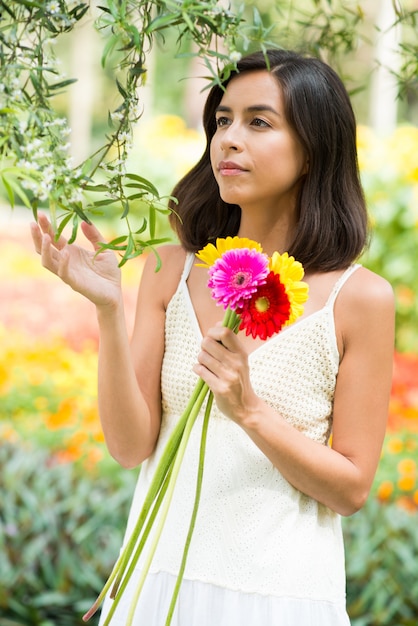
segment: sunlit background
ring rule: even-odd
[[[116,555],[137,472],[121,470],[106,452],[97,414],[96,379],[98,338],[94,307],[42,269],[29,237],[30,210],[16,206],[12,211],[5,196],[0,199],[0,286],[0,491],[0,552],[6,551],[0,562],[0,626],[75,626],[81,623],[79,616],[100,587]],[[369,19],[360,24],[358,49],[338,58],[338,69],[350,90],[358,119],[359,162],[374,231],[371,247],[360,261],[389,280],[396,294],[397,328],[393,384],[385,445],[369,504],[351,519],[345,520],[347,548],[348,604],[354,626],[395,626],[418,623],[417,585],[418,577],[418,274],[416,263],[418,242],[418,92],[408,88],[398,99],[393,74],[400,59],[389,51],[412,38],[411,32],[387,31],[385,26],[393,17],[391,0],[360,2]],[[205,67],[200,59],[177,58],[156,46],[149,57],[148,78],[140,100],[145,111],[135,128],[129,168],[154,183],[162,195],[169,194],[174,184],[200,157],[204,143],[200,122],[205,94]],[[108,113],[117,106],[112,79],[100,68],[101,38],[93,28],[94,8],[88,20],[57,44],[65,72],[79,80],[55,100],[55,106],[71,125],[71,153],[79,164],[102,142],[107,131]],[[276,38],[285,37],[290,45],[304,35],[292,12],[298,2],[248,1],[248,10],[255,4],[275,28]],[[142,257],[129,261],[122,270],[128,328],[132,328],[136,294],[143,261]],[[121,222],[107,213],[99,226],[108,238],[120,233]],[[158,231],[165,236],[171,234],[165,217],[159,216]],[[165,44],[175,50],[175,40]]]

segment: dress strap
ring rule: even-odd
[[[326,307],[333,307],[335,301],[338,294],[345,283],[348,279],[357,269],[361,267],[361,264],[353,264],[347,268],[343,274],[339,277],[334,286],[330,294],[326,303]]]
[[[195,257],[194,253],[190,252],[189,251],[186,255],[185,263],[181,277],[181,282],[186,282],[190,273]]]

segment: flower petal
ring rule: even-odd
[[[260,244],[255,241],[237,236],[231,237],[230,236],[225,238],[217,238],[216,242],[216,246],[209,242],[203,249],[196,253],[196,257],[204,262],[195,264],[200,267],[211,267],[227,250],[244,248],[249,249],[254,249],[262,253],[262,248]]]
[[[290,302],[284,285],[281,281],[280,275],[271,271],[268,275],[265,284],[260,286],[250,299],[246,300],[238,311],[241,317],[241,322],[240,329],[246,331],[246,336],[251,334],[254,338],[258,337],[264,340],[281,330],[288,320],[290,312]]]
[[[307,284],[301,280],[304,275],[304,269],[300,262],[295,260],[293,256],[289,256],[287,252],[282,254],[275,252],[270,261],[270,269],[280,276],[281,281],[284,285],[290,302],[290,307],[289,318],[285,324],[287,326],[293,323],[296,319],[302,315],[304,309],[303,305],[308,298],[308,294],[309,288]]]
[[[249,298],[260,285],[264,283],[267,275],[269,271],[268,266],[269,260],[267,256],[255,249],[241,248],[237,249],[227,249],[223,254],[209,269],[209,277],[208,286],[212,291],[212,295],[215,300],[225,308],[229,307],[233,310],[243,305],[244,300]]]

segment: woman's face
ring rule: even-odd
[[[307,172],[307,158],[297,137],[285,119],[281,89],[276,79],[267,71],[262,70],[236,76],[229,83],[216,112],[216,123],[217,129],[211,141],[211,162],[214,174],[219,187],[221,197],[225,202],[239,205],[243,210],[247,207],[258,208],[263,211],[293,210],[303,175]]]

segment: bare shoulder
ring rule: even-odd
[[[152,290],[153,295],[156,296],[165,308],[175,291],[179,282],[183,270],[186,257],[186,253],[182,246],[173,244],[162,246],[156,250],[156,254],[151,252],[148,256],[145,263],[142,277],[140,291],[147,291]]]
[[[337,330],[346,346],[350,339],[360,338],[363,342],[377,335],[380,336],[393,337],[394,330],[395,304],[393,289],[387,280],[364,267],[360,267],[352,274],[343,287],[337,299],[335,306],[335,315]]]
[[[363,308],[376,307],[392,308],[394,305],[394,295],[392,287],[386,279],[364,267],[359,267],[351,276],[344,286],[340,296],[343,301],[345,306],[350,305]]]

